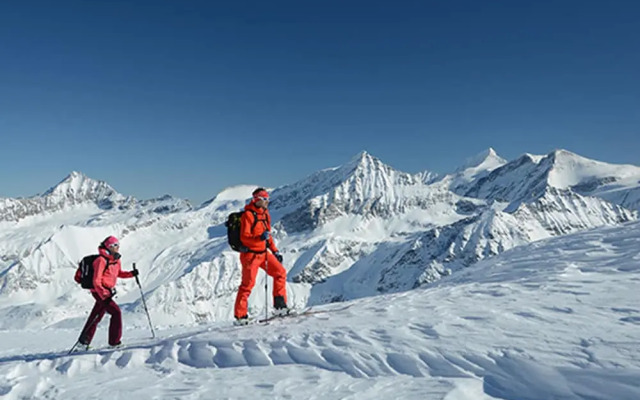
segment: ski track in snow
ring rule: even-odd
[[[536,243],[515,249],[426,287],[413,291],[355,301],[350,309],[274,321],[267,326],[207,326],[115,351],[99,351],[68,356],[60,344],[68,340],[69,330],[30,332],[36,337],[53,334],[55,341],[42,341],[58,348],[58,352],[13,352],[5,347],[0,354],[0,397],[10,399],[35,398],[82,398],[83,390],[116,398],[240,398],[248,397],[286,398],[428,398],[453,400],[468,399],[640,399],[640,309],[637,292],[640,275],[640,224],[636,223],[623,227],[609,228]],[[247,392],[247,375],[252,389]],[[341,308],[336,304],[324,308]]]

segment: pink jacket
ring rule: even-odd
[[[97,257],[93,264],[93,268],[94,272],[93,277],[93,288],[90,292],[96,293],[103,301],[112,295],[109,289],[114,288],[118,278],[130,278],[134,276],[131,271],[122,271],[120,259],[114,261],[114,257],[105,249],[99,246],[99,254],[103,257]],[[108,261],[108,268],[107,265],[107,259]]]

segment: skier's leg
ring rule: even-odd
[[[267,274],[273,278],[273,289],[274,305],[276,297],[282,297],[286,305],[287,301],[286,280],[286,270],[283,266],[272,253],[268,252],[267,255],[267,264],[268,262]]]
[[[109,337],[108,339],[109,345],[114,346],[120,344],[122,335],[122,322],[121,311],[118,305],[111,298],[107,304],[105,310],[110,316],[109,333]]]
[[[240,256],[242,267],[242,273],[241,284],[239,288],[235,303],[234,312],[234,316],[237,318],[241,318],[246,316],[248,311],[248,299],[254,286],[258,267],[260,264],[262,259],[261,254],[251,253],[242,253]]]
[[[91,293],[95,299],[95,303],[93,308],[86,322],[82,332],[83,332],[80,339],[80,343],[88,345],[90,344],[95,334],[98,325],[104,315],[105,311],[105,304],[103,300],[98,297],[96,293]]]

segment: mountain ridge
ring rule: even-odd
[[[526,243],[606,225],[616,225],[637,219],[637,209],[625,209],[623,198],[633,199],[635,186],[611,187],[634,177],[635,168],[593,162],[568,152],[556,151],[540,157],[526,154],[505,164],[492,147],[472,163],[438,179],[425,179],[425,173],[411,174],[399,171],[366,152],[361,152],[341,166],[324,169],[300,180],[271,190],[272,232],[284,257],[289,274],[289,297],[292,304],[301,306],[414,289],[457,272],[481,260]],[[148,299],[168,321],[178,324],[231,318],[231,306],[240,277],[238,256],[228,248],[223,223],[228,213],[243,207],[254,186],[242,185],[230,187],[196,209],[187,202],[170,196],[141,201],[109,191],[109,185],[94,182],[80,173],[73,173],[44,194],[60,207],[36,210],[29,217],[0,220],[0,316],[13,315],[17,298],[33,319],[31,323],[64,324],[64,320],[81,314],[88,301],[69,278],[79,257],[94,250],[101,238],[112,233],[121,239],[124,261],[136,261]],[[119,290],[126,310],[141,311],[139,292],[131,282],[123,281]],[[257,282],[250,303],[252,312],[262,312],[265,286]],[[566,182],[561,188],[549,183],[549,172],[558,164],[553,182]],[[604,177],[611,177],[589,187],[584,182]],[[110,200],[112,205],[100,207]]]

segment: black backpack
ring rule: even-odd
[[[93,289],[93,263],[98,257],[102,256],[95,254],[86,256],[79,262],[77,270],[74,278],[76,282],[80,284],[82,288],[87,289]],[[108,268],[108,259],[105,269]]]
[[[225,223],[227,230],[228,242],[231,248],[235,251],[244,253],[250,251],[247,247],[242,244],[240,237],[240,232],[241,220],[242,214],[247,211],[243,210],[229,214],[227,221]],[[254,216],[254,221],[252,225],[252,230],[254,229],[258,221],[257,212],[251,211]]]

